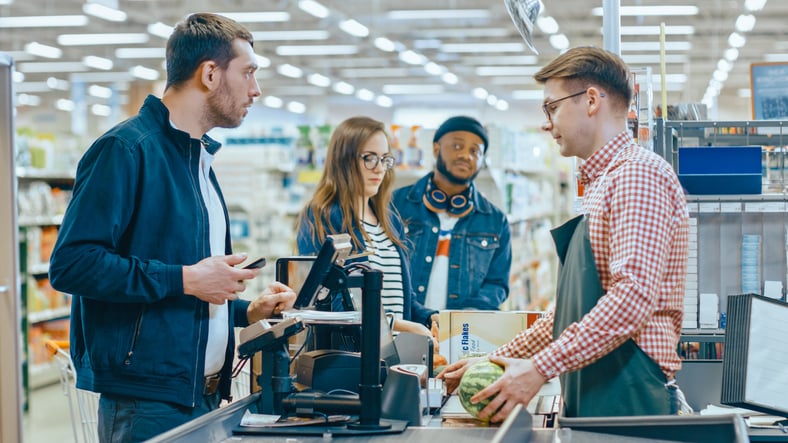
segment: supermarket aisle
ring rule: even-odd
[[[62,392],[60,384],[58,383],[32,390],[30,394],[30,410],[24,417],[23,430],[25,443],[73,443],[74,440],[67,400]]]

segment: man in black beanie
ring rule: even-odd
[[[478,120],[466,116],[456,116],[448,119],[438,128],[433,139],[434,170],[414,184],[395,190],[393,202],[406,224],[406,233],[409,247],[413,286],[419,302],[432,309],[467,309],[496,310],[508,296],[511,261],[510,228],[505,214],[476,190],[474,180],[480,170],[489,144],[487,132]]]

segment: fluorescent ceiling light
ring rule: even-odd
[[[174,27],[165,24],[161,22],[158,22],[147,25],[147,32],[150,34],[161,38],[168,39],[174,29]]]
[[[472,95],[476,98],[482,100],[486,99],[489,94],[489,93],[486,89],[479,87],[472,89]]]
[[[290,20],[290,14],[286,12],[219,12],[218,14],[242,23],[253,23],[276,22],[286,22]]]
[[[320,87],[300,85],[296,86],[276,86],[276,92],[281,96],[321,96],[325,95],[325,89]]]
[[[477,53],[490,52],[525,52],[525,47],[523,43],[515,42],[510,42],[508,43],[472,43],[450,44],[443,44],[440,49],[444,52],[454,53],[465,52],[473,52]]]
[[[111,115],[112,111],[111,107],[103,104],[93,104],[91,107],[91,112],[95,115],[100,116],[107,117]]]
[[[280,108],[282,107],[284,103],[282,99],[278,97],[274,96],[266,96],[263,100],[263,104],[266,106],[273,108]]]
[[[31,42],[24,46],[25,51],[30,54],[41,57],[50,58],[60,58],[62,55],[62,50],[56,47],[51,46],[43,44],[36,42]]]
[[[326,87],[330,86],[331,82],[330,78],[321,74],[317,73],[312,73],[307,77],[307,81],[311,84],[321,87]]]
[[[0,28],[22,28],[33,27],[37,28],[50,27],[77,27],[86,26],[90,20],[84,15],[53,15],[51,16],[29,16],[7,17],[0,17]]]
[[[462,63],[465,65],[494,65],[498,64],[507,65],[515,65],[519,64],[528,65],[534,65],[538,63],[538,57],[529,55],[523,56],[518,56],[508,55],[506,56],[467,56],[462,58]]]
[[[90,55],[92,56],[85,56],[82,60],[83,64],[91,68],[103,70],[107,71],[113,68],[113,61],[109,59],[101,57]]]
[[[108,99],[112,96],[113,92],[111,88],[98,85],[89,86],[87,91],[89,95],[100,98]]]
[[[441,66],[431,61],[424,65],[424,69],[427,73],[433,75],[437,75],[435,76],[442,74],[446,69],[445,67]]]
[[[457,19],[486,19],[490,17],[490,11],[486,9],[442,9],[428,10],[392,10],[387,13],[387,18],[394,20],[424,20]]]
[[[12,73],[12,81],[16,83],[20,83],[24,81],[25,77],[26,76],[22,73],[15,70]]]
[[[496,104],[498,100],[496,96],[491,94],[492,95],[488,95],[485,101],[490,105],[492,106]]]
[[[622,26],[620,29],[620,34],[629,36],[661,35],[661,30],[660,26]],[[695,35],[695,30],[694,26],[665,26],[665,35]],[[602,29],[600,27],[600,33],[602,33]]]
[[[440,94],[444,92],[444,87],[440,84],[385,84],[382,89],[383,93],[390,95],[415,94]]]
[[[619,9],[620,16],[684,16],[697,15],[699,11],[698,6],[682,5],[665,5],[663,6],[621,6]],[[603,16],[603,8],[597,7],[592,9],[592,14],[595,16]]]
[[[267,57],[256,54],[255,55],[255,60],[256,58],[258,68],[266,68],[270,66],[271,64],[271,60]]]
[[[388,108],[392,106],[393,105],[393,101],[391,98],[384,95],[380,95],[375,99],[375,103],[379,106]]]
[[[426,29],[414,31],[414,35],[419,36],[438,38],[460,38],[483,37],[508,37],[511,31],[507,28],[446,28],[444,29]]]
[[[36,56],[27,52],[23,50],[17,51],[5,51],[5,53],[12,58],[15,62],[36,60]]]
[[[131,75],[137,78],[148,80],[157,80],[159,77],[159,73],[157,70],[149,68],[139,65],[137,65],[130,69]]]
[[[755,26],[756,20],[755,16],[748,14],[743,14],[738,16],[735,25],[735,29],[739,32],[748,32],[752,30]]]
[[[511,94],[512,99],[519,100],[542,100],[544,97],[544,90],[514,90]]]
[[[112,83],[125,82],[129,82],[134,80],[130,72],[127,71],[123,72],[92,72],[72,73],[69,78],[73,82],[95,83],[102,82]]]
[[[764,60],[767,62],[788,62],[788,54],[778,53],[772,53],[770,54],[764,54]]]
[[[16,93],[50,93],[51,89],[44,81],[36,82],[30,82],[26,82],[15,85],[14,89]]]
[[[480,66],[475,69],[476,75],[483,76],[517,76],[521,75],[526,76],[532,76],[542,68],[538,66]]]
[[[443,43],[441,39],[433,38],[429,38],[427,39],[419,39],[413,40],[412,44],[413,48],[421,50],[426,49],[439,49]]]
[[[403,77],[408,76],[410,72],[408,68],[362,68],[354,69],[344,69],[340,71],[340,76],[347,78],[370,78]]]
[[[721,71],[728,72],[729,72],[733,69],[733,64],[729,61],[723,58],[724,59],[719,60],[717,64],[717,69]]]
[[[318,18],[325,18],[329,15],[330,11],[324,6],[316,1],[312,0],[298,0],[298,7],[305,12]]]
[[[509,109],[509,105],[507,101],[501,99],[496,102],[494,106],[497,110],[501,111],[505,111]]]
[[[330,36],[330,32],[323,30],[293,30],[291,31],[262,31],[252,32],[253,39],[259,41],[275,41],[298,40],[327,40]]]
[[[556,20],[552,17],[543,15],[539,15],[536,20],[536,24],[543,33],[548,34],[552,34],[558,32],[559,26]]]
[[[744,2],[745,8],[749,11],[758,11],[762,10],[765,5],[767,1],[768,0],[745,0],[745,4]]]
[[[447,72],[441,75],[442,82],[443,81],[448,84],[453,85],[457,84],[459,80],[459,78],[454,74],[450,72]]]
[[[340,22],[339,25],[340,29],[349,34],[356,37],[367,37],[369,34],[369,29],[365,26],[359,22],[353,19],[348,19]]]
[[[301,78],[303,75],[303,70],[293,65],[287,63],[277,66],[277,72],[282,75],[287,77],[294,78]]]
[[[65,80],[53,77],[49,77],[46,82],[49,88],[53,90],[57,90],[64,91],[69,90],[70,86],[69,82]]]
[[[149,38],[148,34],[142,33],[100,33],[96,34],[62,34],[57,37],[58,44],[65,46],[109,45],[118,44],[143,44],[148,42]]]
[[[657,64],[661,63],[661,58],[659,54],[630,54],[626,55],[621,55],[626,64]],[[689,57],[685,54],[665,54],[665,62],[673,64],[684,64],[689,63]]]
[[[348,83],[343,81],[339,81],[332,86],[333,90],[338,93],[347,95],[351,94],[355,91],[355,87]]]
[[[407,50],[399,53],[398,58],[402,61],[409,64],[416,65],[422,65],[428,61],[426,57],[412,50]]]
[[[163,47],[150,48],[140,47],[130,47],[128,48],[119,48],[115,50],[115,57],[122,59],[150,58],[159,59],[164,59],[166,55],[166,49]]]
[[[517,85],[533,85],[537,83],[532,76],[506,76],[504,77],[492,77],[489,82],[494,85],[506,86]]]
[[[738,97],[743,98],[749,98],[751,97],[752,93],[751,89],[747,88],[742,88],[737,91],[737,93]]]
[[[350,55],[358,53],[358,47],[355,45],[281,45],[276,48],[275,52],[281,56],[294,56],[317,55]]]
[[[656,41],[652,42],[621,42],[620,47],[620,51],[661,51],[660,42]],[[687,41],[679,41],[675,42],[665,42],[665,51],[689,51],[691,48],[691,43]]]
[[[375,96],[374,91],[373,93],[370,89],[362,88],[357,91],[356,90],[355,96],[361,100],[366,101],[370,101],[374,100]]]
[[[72,100],[64,99],[58,99],[55,104],[56,109],[63,111],[70,112],[74,110],[75,109],[75,105],[73,101]]]
[[[379,37],[374,40],[374,45],[379,49],[386,52],[394,52],[397,48],[396,44],[392,41],[385,37]]]
[[[27,106],[38,106],[41,104],[41,100],[40,96],[35,95],[23,94],[18,94],[16,98],[18,105]]]
[[[67,72],[81,72],[88,71],[88,68],[82,62],[27,62],[25,63],[21,63],[16,67],[20,72],[29,73],[44,73]]]
[[[716,80],[720,82],[725,82],[728,78],[728,73],[723,71],[717,70],[715,70],[712,75],[712,77]]]
[[[14,0],[0,0],[0,5],[8,5],[13,4]]]
[[[292,101],[287,104],[287,107],[288,111],[299,114],[303,114],[306,110],[306,106],[302,103],[297,101]]]
[[[724,58],[729,61],[733,62],[737,60],[739,55],[739,50],[735,48],[728,48],[724,53]]]
[[[127,19],[127,15],[124,11],[106,6],[100,3],[89,2],[84,4],[83,5],[82,9],[84,13],[109,21],[116,22],[125,22]]]
[[[549,37],[549,42],[552,47],[557,50],[562,51],[569,47],[569,41],[565,34],[554,34]]]
[[[746,43],[746,38],[742,35],[736,32],[734,32],[729,35],[728,41],[729,45],[734,48],[739,48],[743,47]]]

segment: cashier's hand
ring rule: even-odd
[[[243,269],[234,267],[246,260],[247,254],[234,254],[223,256],[214,256],[206,258],[193,265],[182,267],[182,273],[184,293],[209,303],[223,305],[226,301],[238,299],[238,294],[246,289],[245,281],[255,278],[259,274],[259,269]]]
[[[265,289],[261,295],[251,302],[247,310],[247,317],[250,324],[266,318],[281,314],[283,311],[291,309],[296,299],[296,294],[291,288],[279,282],[274,282]]]
[[[400,319],[396,319],[393,324],[393,330],[399,332],[407,332],[420,335],[426,336],[432,338],[431,331],[421,324],[411,321]]]
[[[486,407],[480,411],[479,418],[488,419],[492,422],[503,422],[518,403],[526,407],[531,400],[547,381],[538,371],[530,359],[521,359],[490,356],[490,361],[497,363],[504,367],[505,372],[498,380],[479,392],[470,399],[473,404],[486,398],[494,396]]]
[[[486,359],[486,357],[474,357],[460,360],[448,366],[435,377],[444,380],[444,384],[447,394],[452,394],[459,385],[461,379],[467,368],[478,361]]]

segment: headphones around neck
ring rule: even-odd
[[[448,194],[435,186],[430,177],[423,198],[423,202],[430,211],[437,213],[446,212],[450,215],[456,217],[463,217],[470,213],[474,206],[473,202],[470,197],[472,185],[471,185],[460,193],[449,196]]]

